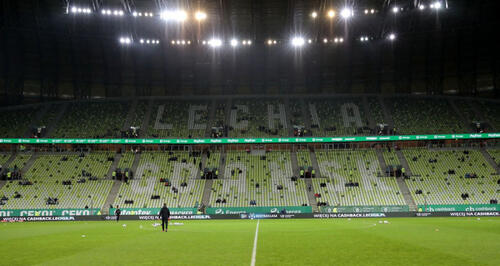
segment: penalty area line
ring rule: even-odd
[[[251,263],[250,265],[253,266],[255,266],[256,260],[257,244],[258,238],[258,234],[260,219],[259,219],[257,223],[255,234],[253,247]]]

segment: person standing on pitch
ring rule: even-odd
[[[159,215],[162,221],[162,231],[167,232],[168,226],[168,220],[170,216],[170,212],[165,203],[164,204],[159,213]]]
[[[117,209],[115,210],[116,220],[118,222],[120,217],[121,211],[118,205],[117,204]]]

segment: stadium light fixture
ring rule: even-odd
[[[437,1],[430,5],[430,8],[433,9],[437,10],[441,9],[442,5],[441,2]]]
[[[311,17],[314,18],[316,18],[318,14],[316,13],[318,12],[314,11],[311,13]]]
[[[342,18],[347,19],[351,18],[353,15],[353,10],[349,8],[345,8],[341,11],[340,15],[341,13]]]
[[[92,13],[92,10],[89,8],[83,8],[75,6],[73,6],[72,8],[71,6],[70,12],[74,14],[88,14]]]
[[[323,43],[328,43],[328,39],[326,38],[324,38],[323,41]]]
[[[187,18],[187,14],[185,11],[181,10],[174,10],[172,11],[165,11],[161,12],[160,17],[162,19],[166,21],[171,21],[182,22],[186,20]]]
[[[215,48],[218,47],[222,46],[222,40],[221,40],[217,38],[213,38],[209,40],[208,43],[210,46]]]
[[[237,39],[232,39],[230,42],[231,46],[234,47],[238,46],[239,43]]]
[[[419,5],[419,10],[425,10],[426,6],[425,8],[425,5],[421,4],[423,5]]]
[[[119,40],[120,43],[126,45],[131,44],[132,42],[132,40],[128,37],[121,37]]]
[[[369,41],[369,37],[365,36],[361,36],[360,39],[361,42],[365,42]]]
[[[375,12],[375,9],[371,9],[370,12],[372,14],[376,13]]]
[[[305,43],[305,42],[304,38],[300,37],[294,37],[291,42],[294,47],[300,47],[304,45]]]
[[[399,12],[399,8],[396,6],[395,5],[392,9],[392,11],[395,15],[396,14]]]
[[[394,33],[390,33],[388,36],[388,38],[390,41],[394,41],[396,39],[396,35]]]
[[[197,11],[195,14],[195,19],[198,21],[202,21],[206,19],[207,18],[207,14],[206,13],[201,11]]]
[[[335,11],[333,10],[329,10],[327,14],[329,18],[334,18],[335,16]]]

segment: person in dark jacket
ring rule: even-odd
[[[164,204],[159,213],[160,218],[162,221],[162,231],[167,232],[168,226],[168,220],[170,216],[170,211],[167,207],[165,203]]]
[[[117,209],[115,210],[116,220],[118,223],[121,213],[121,211],[118,205],[117,204]]]

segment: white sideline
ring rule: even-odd
[[[257,244],[258,236],[259,224],[260,220],[258,220],[256,228],[255,236],[254,241],[253,250],[252,255],[251,266],[255,266],[256,260]]]

